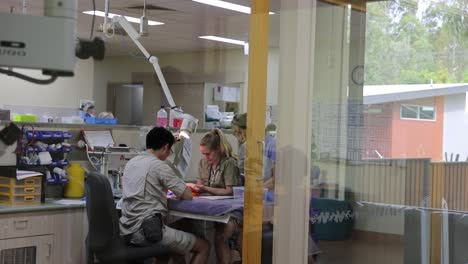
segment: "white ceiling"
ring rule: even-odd
[[[147,0],[146,4],[170,9],[175,11],[147,10],[146,15],[149,19],[164,22],[164,25],[154,26],[149,26],[149,34],[141,40],[146,49],[152,54],[171,52],[194,51],[213,49],[221,49],[242,48],[238,45],[226,44],[197,38],[202,35],[212,35],[248,41],[249,23],[249,15],[220,8],[210,6],[188,0]],[[96,32],[103,21],[103,17],[96,17],[94,35],[102,37],[106,43],[106,56],[127,54],[129,50],[139,54],[136,48],[128,37],[116,35],[112,38],[106,38],[102,32]],[[83,38],[89,38],[91,30],[92,16],[84,14],[81,11],[92,10],[92,0],[78,0],[77,35]],[[110,0],[110,12],[130,16],[138,17],[142,16],[142,10],[128,8],[134,6],[143,6],[143,0]],[[277,46],[279,27],[279,15],[270,15],[270,46]],[[22,0],[0,0],[0,12],[10,12],[12,6],[15,13],[22,13]],[[26,0],[28,14],[37,15],[43,15],[43,0]],[[271,0],[271,10],[275,13],[279,8],[279,0]],[[227,0],[230,2],[250,6],[250,0]],[[105,0],[96,0],[96,9],[103,11]],[[131,23],[137,28],[138,24]]]

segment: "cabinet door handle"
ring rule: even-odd
[[[45,244],[47,244],[47,248],[46,257],[50,257],[52,253],[52,245],[49,241],[48,243]]]
[[[35,197],[33,196],[25,196],[24,199],[25,202],[33,201]]]
[[[265,149],[265,142],[260,140],[257,140],[257,144],[261,144],[262,148],[262,157],[263,157]],[[256,181],[259,182],[264,181],[263,174],[262,177],[258,178],[256,178]]]
[[[25,188],[24,191],[26,193],[34,193],[35,189],[36,188]]]
[[[30,180],[32,179],[28,180],[25,180],[25,185],[30,185],[35,184],[35,180]]]

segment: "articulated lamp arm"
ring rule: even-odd
[[[112,16],[112,22],[119,24],[132,40],[152,65],[154,69],[162,87],[163,91],[170,106],[171,107],[175,107],[176,105],[166,82],[160,67],[157,57],[150,54],[143,46],[139,40],[140,36],[139,34],[130,24],[123,16]]]
[[[175,107],[176,105],[166,82],[158,62],[158,58],[150,54],[143,46],[139,40],[140,36],[139,34],[130,24],[123,16],[115,16],[111,18],[113,24],[119,24],[132,40],[152,65],[156,73],[162,87],[167,100],[171,108]],[[191,133],[195,132],[198,126],[198,119],[186,113],[183,116],[183,120],[182,125],[180,129],[190,131]],[[187,134],[187,138],[189,137]]]

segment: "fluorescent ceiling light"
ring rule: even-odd
[[[232,44],[241,45],[243,46],[248,43],[240,40],[238,40],[232,39],[215,36],[199,36],[199,38],[204,39],[216,41],[228,43]]]
[[[93,15],[93,13],[93,11],[96,16],[102,17],[105,17],[105,12],[96,10],[95,13],[94,11],[90,10],[92,11],[83,11],[84,14]],[[140,18],[138,18],[127,16],[123,16],[130,22],[137,23],[139,24],[140,22]],[[152,25],[150,26],[157,25],[163,25],[164,23],[156,21],[150,20],[148,20],[148,25]],[[108,17],[111,18],[115,16],[121,16],[118,14],[108,13]]]
[[[244,13],[249,14],[251,13],[251,8],[246,6],[230,3],[225,1],[217,0],[192,0],[192,1],[204,4],[218,7],[235,11]],[[268,13],[271,15],[276,13],[270,12]]]

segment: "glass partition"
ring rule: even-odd
[[[467,243],[464,235],[467,231],[466,166],[467,155],[465,138],[467,74],[466,62],[467,36],[465,31],[466,3],[462,1],[340,1],[324,0],[307,4],[300,1],[282,1],[280,11],[281,25],[272,25],[271,31],[279,33],[279,96],[278,164],[276,176],[281,184],[275,186],[276,213],[287,213],[286,206],[294,207],[288,211],[300,217],[308,204],[297,201],[310,198],[307,228],[300,226],[306,234],[299,239],[279,235],[287,229],[286,216],[274,215],[281,226],[275,225],[274,244],[286,246],[294,242],[288,250],[293,251],[298,246],[309,262],[328,263],[465,263],[468,256],[461,246]],[[299,154],[308,158],[308,180],[301,174],[290,174],[298,168],[289,168],[287,164],[297,164],[297,156],[280,148],[286,145],[299,146],[298,137],[307,147]],[[302,126],[291,121],[297,113],[294,105],[304,101],[295,92],[302,91],[303,97],[312,96],[304,108]],[[287,181],[310,183],[310,188],[288,186]],[[309,131],[309,140],[302,138],[301,130]],[[290,223],[300,223],[289,216]],[[284,158],[285,152],[293,155]],[[283,129],[284,124],[293,125]],[[277,254],[275,260],[282,258]]]

